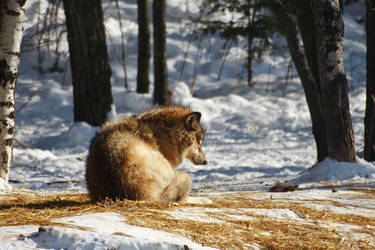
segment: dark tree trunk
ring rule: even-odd
[[[252,46],[253,38],[250,32],[249,31],[248,38],[248,49],[247,54],[248,52],[247,61],[247,78],[248,86],[252,87],[254,84],[252,80],[252,64],[254,55]]]
[[[375,38],[375,0],[366,0],[366,44],[367,48],[366,63],[366,101],[365,124],[365,132],[364,139],[365,143],[364,148],[364,156],[365,160],[370,161],[375,161],[375,105],[374,107],[375,99]]]
[[[317,151],[317,157],[318,161],[321,161],[328,156],[328,152],[323,118],[321,113],[319,88],[317,82],[311,69],[309,66],[308,60],[303,51],[298,39],[298,33],[295,25],[292,19],[288,15],[286,11],[278,0],[268,0],[269,5],[277,20],[283,33],[287,40],[290,53],[294,62],[304,90],[306,99],[309,109],[312,122],[312,131],[315,139]],[[310,58],[314,57],[310,54]],[[306,49],[305,52],[307,55]]]
[[[344,72],[343,53],[343,40],[344,24],[341,15],[338,0],[313,0],[314,15],[313,16],[317,47],[320,78],[321,98],[321,104],[326,130],[328,150],[328,155],[336,160],[341,161],[355,162],[356,161],[352,123],[349,108],[348,89],[346,76]]]
[[[168,81],[167,65],[166,44],[166,0],[153,0],[153,26],[154,30],[153,34],[154,42],[154,97],[154,103],[161,105],[169,105]]]
[[[314,1],[314,8],[312,8],[311,2],[307,1],[300,2],[296,0],[292,1],[297,10],[303,40],[305,43],[305,49],[306,57],[303,52],[298,40],[298,34],[294,22],[287,14],[279,0],[268,0],[270,8],[276,17],[288,42],[288,46],[304,89],[313,125],[313,132],[317,146],[318,160],[320,161],[329,156],[339,161],[345,161],[354,162],[355,158],[354,139],[349,109],[347,82],[343,67],[343,49],[342,45],[343,33],[343,24],[340,13],[338,2],[322,0]],[[309,20],[314,20],[313,24]]]
[[[253,85],[252,76],[253,78],[252,69],[252,63],[254,58],[253,43],[254,34],[253,33],[253,27],[256,16],[256,15],[258,11],[257,7],[255,5],[258,3],[254,3],[254,6],[252,10],[251,9],[251,0],[248,0],[247,4],[249,8],[248,10],[248,14],[247,35],[247,47],[248,45],[247,52],[247,80],[248,86],[255,86]]]
[[[101,2],[100,0],[64,0],[64,7],[66,18],[70,56],[70,62],[72,71],[73,85],[74,109],[74,121],[84,121],[92,125],[98,126],[105,122],[107,114],[111,109],[111,105],[113,101],[111,91],[111,71],[108,58]]]
[[[312,121],[312,129],[316,144],[317,148],[317,155],[318,161],[324,160],[328,155],[328,147],[326,138],[326,134],[324,120],[321,112],[320,101],[320,79],[318,61],[313,20],[313,13],[311,0],[305,1],[296,0],[292,0],[293,5],[296,9],[298,21],[299,25],[304,48],[304,52],[311,72],[314,78],[315,83],[311,89],[311,95],[314,95],[310,98],[312,107],[314,107],[310,110]]]
[[[148,4],[148,0],[138,0],[138,30],[139,34],[138,39],[138,57],[137,80],[137,93],[149,93],[149,88],[150,54],[150,30],[149,25]]]

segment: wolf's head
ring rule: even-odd
[[[205,130],[202,127],[200,123],[201,113],[197,112],[192,112],[185,117],[185,130],[187,133],[185,140],[185,144],[187,147],[185,150],[185,158],[186,158],[196,165],[205,165],[208,163],[206,159],[205,155],[202,150],[201,146],[204,139],[204,134]]]
[[[149,110],[143,112],[136,117],[139,129],[137,131],[143,138],[151,143],[155,143],[160,151],[169,162],[173,168],[177,167],[184,158],[189,159],[194,165],[203,165],[207,164],[206,158],[201,148],[205,132],[200,123],[201,113],[197,112],[193,112],[188,108],[180,106],[169,106]]]

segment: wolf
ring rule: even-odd
[[[147,110],[131,117],[122,119],[116,122],[104,124],[91,141],[88,155],[86,161],[86,182],[91,200],[95,202],[108,198],[115,200],[120,199],[158,201],[164,202],[183,201],[187,198],[192,186],[192,179],[188,173],[175,171],[176,167],[186,158],[196,165],[206,165],[207,161],[201,147],[204,137],[205,129],[200,125],[201,112],[194,112],[187,108],[179,106],[169,106]]]

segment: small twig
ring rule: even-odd
[[[13,138],[14,143],[15,142],[20,146],[24,148],[35,149],[33,150],[37,149],[37,148],[26,144],[20,141],[16,138]]]
[[[13,163],[12,168],[29,168],[33,170],[37,170],[38,169],[37,166],[30,165],[24,164],[14,164]]]
[[[58,184],[66,184],[71,183],[73,184],[80,183],[80,181],[74,180],[68,180],[66,181],[52,181],[47,183],[48,186]]]
[[[286,91],[289,81],[290,75],[290,73],[292,69],[293,64],[293,60],[292,57],[289,61],[287,71],[287,75],[286,73],[285,80],[284,91]],[[285,95],[285,92],[284,93]]]
[[[203,55],[202,44],[202,40],[203,42],[202,36],[200,32],[200,31],[197,32],[198,40],[198,48],[197,55],[195,63],[194,68],[193,78],[190,91],[191,91],[192,96],[194,96],[194,90],[197,80],[198,73],[201,61],[202,55]]]
[[[233,40],[231,39],[225,42],[223,46],[224,52],[222,59],[222,62],[218,73],[217,80],[219,81],[221,78],[222,73],[224,66],[226,62],[226,60],[230,51],[230,48],[231,50]]]
[[[26,102],[21,105],[20,106],[16,111],[15,109],[15,112],[16,114],[23,110],[32,100],[35,95],[36,97],[36,93],[35,91],[31,91]]]
[[[21,183],[21,181],[17,180],[9,179],[9,183]]]
[[[118,0],[115,0],[116,10],[117,8],[117,13],[119,21],[119,24],[121,36],[121,46],[122,50],[121,57],[121,64],[123,68],[124,74],[124,85],[127,90],[129,88],[128,83],[128,79],[126,63],[126,58],[125,39],[125,34],[124,36],[122,21],[120,9],[119,5]]]

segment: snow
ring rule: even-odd
[[[359,181],[370,177],[375,175],[375,170],[373,164],[367,162],[359,158],[357,163],[338,162],[333,159],[327,158],[322,162],[318,163],[304,173],[300,176],[290,182],[297,183],[306,183],[325,181],[329,181],[336,182],[344,180],[352,180],[356,179]]]
[[[195,166],[185,160],[178,169],[188,172],[193,178],[193,194],[198,195],[214,191],[220,195],[234,191],[252,191],[251,199],[270,197],[269,188],[278,181],[298,184],[305,189],[287,194],[272,193],[272,199],[287,198],[297,202],[310,204],[318,209],[329,209],[337,213],[374,215],[375,206],[364,199],[354,199],[347,187],[375,188],[375,165],[362,160],[363,138],[363,121],[365,106],[365,54],[364,25],[357,22],[359,17],[364,15],[364,7],[357,2],[344,11],[345,30],[345,68],[349,80],[351,113],[358,157],[358,163],[342,163],[329,158],[316,165],[316,155],[309,114],[304,95],[294,69],[287,85],[284,80],[290,58],[289,54],[266,52],[262,60],[254,64],[253,72],[256,85],[252,88],[240,77],[243,73],[242,60],[246,50],[239,47],[230,51],[220,80],[216,80],[222,61],[215,59],[223,44],[215,35],[204,40],[204,50],[194,97],[190,89],[197,52],[197,44],[193,43],[187,59],[183,76],[179,81],[180,72],[191,29],[184,18],[197,13],[196,1],[168,0],[168,72],[173,104],[185,106],[202,113],[202,122],[207,131],[203,145],[209,164],[205,166]],[[86,193],[85,179],[85,160],[90,141],[98,129],[82,122],[73,123],[73,101],[70,70],[65,74],[56,72],[38,73],[37,53],[34,49],[23,52],[16,95],[16,107],[17,111],[15,137],[20,143],[15,142],[13,165],[10,171],[10,185],[0,179],[0,193],[6,194],[16,190],[30,189],[45,193],[58,192]],[[54,220],[78,227],[25,225],[0,227],[0,249],[48,248],[93,249],[115,248],[120,249],[182,249],[186,246],[193,249],[209,249],[182,236],[126,224],[126,218],[119,213],[92,213]],[[152,107],[152,84],[149,94],[135,94],[137,42],[136,1],[120,1],[126,35],[127,63],[130,90],[125,90],[123,86],[123,71],[118,61],[121,39],[116,10],[111,1],[104,1],[105,11],[105,22],[112,69],[112,87],[114,104],[107,120],[116,120]],[[280,220],[303,220],[299,214],[289,209],[251,209],[247,210],[225,209],[234,220],[250,220],[254,217],[246,213],[262,215]],[[224,212],[219,209],[192,206],[167,212],[174,218],[213,222],[222,220],[210,214]],[[26,8],[25,36],[34,32],[37,19],[38,0],[28,0]],[[318,205],[313,201],[338,199],[347,207],[335,207],[330,203]],[[55,56],[46,50],[44,66],[53,64]],[[195,203],[210,203],[210,199],[196,197]],[[326,187],[327,183],[331,186],[340,189],[339,196]],[[64,52],[68,51],[67,42],[63,40],[61,47]],[[45,10],[48,1],[42,0],[40,8]],[[69,59],[66,55],[61,58],[62,64]],[[281,43],[285,43],[281,37],[274,37]],[[64,18],[62,8],[59,19]],[[346,230],[345,225],[336,227]],[[363,237],[357,233],[355,237]]]
[[[5,179],[0,178],[0,191],[3,192],[8,192],[13,190],[11,189],[13,189],[11,185],[9,185],[9,183],[4,180]]]
[[[74,228],[54,226],[55,227],[44,227],[40,228],[35,232],[36,226],[22,227],[22,230],[29,231],[29,238],[35,240],[26,240],[25,245],[20,245],[16,242],[9,241],[2,245],[2,249],[7,248],[11,249],[16,247],[29,248],[58,249],[105,249],[115,245],[117,249],[184,249],[185,244],[195,249],[211,249],[208,247],[203,247],[185,238],[176,236],[169,233],[162,232],[140,227],[132,226],[123,223],[124,219],[119,213],[100,213],[96,214],[83,215],[57,219],[56,222],[67,223],[74,225],[85,225],[86,230],[82,238],[82,230]],[[17,234],[19,228],[11,227],[5,227],[6,233],[10,235]]]

